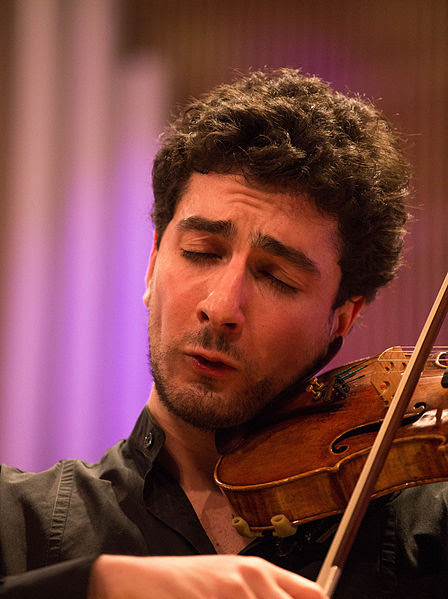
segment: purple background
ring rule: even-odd
[[[377,101],[390,118],[408,134],[407,152],[415,168],[413,220],[406,243],[405,264],[398,280],[382,292],[350,336],[335,364],[378,352],[394,344],[413,345],[447,267],[448,246],[446,196],[448,77],[447,73],[448,7],[444,1],[391,0],[366,3],[353,0],[328,1],[210,1],[118,2],[111,0],[42,0],[38,2],[2,2],[0,18],[2,38],[0,124],[5,134],[0,145],[1,207],[1,270],[0,461],[37,471],[66,456],[96,460],[107,447],[128,434],[149,393],[151,383],[147,365],[146,314],[142,301],[144,271],[152,242],[150,170],[158,135],[175,105],[221,81],[232,79],[234,71],[263,66],[297,66],[333,82],[336,89],[358,91]],[[447,341],[446,324],[439,342]]]

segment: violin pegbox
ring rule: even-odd
[[[306,392],[311,394],[313,402],[321,401],[327,403],[333,403],[345,400],[350,390],[350,383],[354,381],[353,376],[365,367],[365,365],[359,368],[353,369],[350,367],[337,373],[325,382],[321,382],[318,377],[315,377],[311,380],[306,388]]]
[[[310,382],[306,388],[306,391],[312,395],[314,401],[317,401],[322,398],[322,395],[326,387],[326,383],[321,383],[317,377],[314,377]]]

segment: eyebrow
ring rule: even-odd
[[[179,231],[202,231],[220,235],[226,238],[234,238],[237,233],[237,229],[234,223],[230,220],[211,220],[201,216],[191,216],[180,220],[176,227]]]
[[[320,277],[321,273],[316,263],[306,255],[303,251],[283,243],[274,237],[270,235],[259,232],[251,235],[250,241],[251,247],[262,250],[270,254],[284,259],[308,273],[312,275]],[[180,231],[201,231],[222,236],[228,240],[237,236],[237,228],[232,220],[213,220],[200,216],[196,215],[182,219],[177,223],[176,228]]]
[[[321,273],[316,263],[305,254],[304,252],[293,247],[285,244],[268,234],[263,234],[259,232],[251,236],[251,245],[252,247],[261,249],[272,255],[283,258],[294,265],[298,267],[302,270],[320,278]]]

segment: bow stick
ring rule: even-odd
[[[386,459],[394,437],[401,423],[406,409],[417,384],[429,354],[448,310],[448,273],[447,273],[415,347],[387,413],[365,463],[318,576],[317,582],[330,598],[335,589],[347,557],[368,505],[376,482]]]

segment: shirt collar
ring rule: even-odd
[[[151,469],[165,441],[165,432],[156,424],[146,404],[135,425],[133,430],[128,439],[128,444],[130,449],[133,453],[140,469],[144,476]]]

